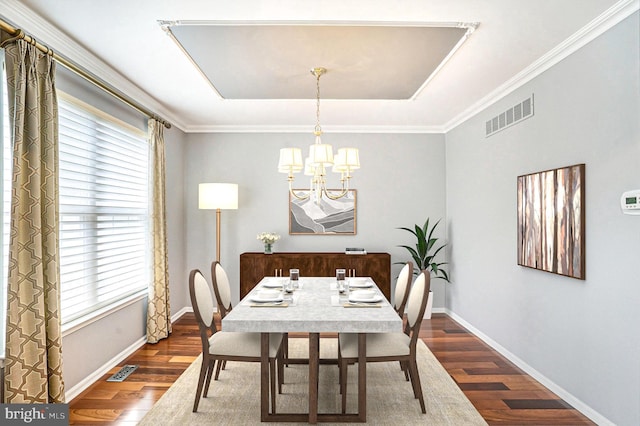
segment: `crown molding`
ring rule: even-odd
[[[342,126],[343,125],[329,126],[323,125],[322,130],[323,134],[370,134],[374,133],[381,134],[441,134],[445,132],[442,126],[394,126],[374,125],[354,126],[356,125]],[[188,126],[183,130],[187,133],[297,133],[302,134],[306,133],[313,134],[313,127],[306,125],[215,125],[207,126]]]
[[[17,0],[2,0],[3,5],[2,16],[16,27],[20,28],[43,44],[55,51],[59,55],[79,66],[108,85],[122,93],[126,93],[129,98],[146,107],[180,129],[184,129],[184,123],[168,110],[158,101],[129,80],[109,65],[97,57],[26,6]]]
[[[463,123],[501,99],[530,81],[572,54],[640,9],[640,0],[621,0],[560,44],[519,73],[444,125],[443,128],[446,133]]]

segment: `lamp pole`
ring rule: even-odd
[[[238,208],[238,185],[226,183],[201,183],[199,186],[199,209],[216,210],[216,261],[220,262],[221,244],[221,209],[230,209],[234,210]]]

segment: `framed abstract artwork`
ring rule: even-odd
[[[525,175],[517,177],[517,251],[518,265],[524,266],[578,279],[585,280],[585,190],[584,186],[585,164],[569,166]]]
[[[289,193],[289,234],[294,235],[356,235],[356,190],[349,190],[345,196],[336,200],[332,200],[323,196],[319,203],[310,198],[305,200],[298,200]],[[329,190],[336,193],[340,190]]]

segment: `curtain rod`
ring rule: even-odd
[[[48,47],[38,42],[32,37],[26,34],[23,30],[15,28],[0,18],[0,28],[9,34],[10,36],[24,39],[27,42],[33,44],[36,48],[45,53],[52,56],[54,60],[62,65],[66,68],[98,87],[139,112],[149,117],[157,120],[164,125],[167,129],[171,128],[171,124],[135,102],[129,99],[124,95],[120,93],[115,89],[100,80],[70,61],[60,56]]]

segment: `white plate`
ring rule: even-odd
[[[251,300],[255,302],[282,302],[282,293],[276,290],[258,290],[251,296]]]
[[[359,291],[354,291],[350,293],[349,298],[349,302],[363,302],[374,303],[379,302],[383,300],[383,296],[380,295],[370,290],[363,290]]]
[[[373,286],[373,283],[367,278],[352,278],[348,279],[349,286],[353,288],[369,288]]]
[[[379,302],[383,300],[383,297],[379,295],[374,296],[373,298],[369,297],[365,298],[360,298],[356,296],[351,296],[350,294],[349,298],[349,302],[366,303],[375,303]]]
[[[254,302],[262,303],[271,302],[282,302],[283,298],[281,294],[277,295],[278,296],[257,294],[250,297],[250,300]]]
[[[270,280],[265,280],[265,281],[262,285],[263,287],[270,288],[281,288],[283,285],[286,279],[272,279]]]

